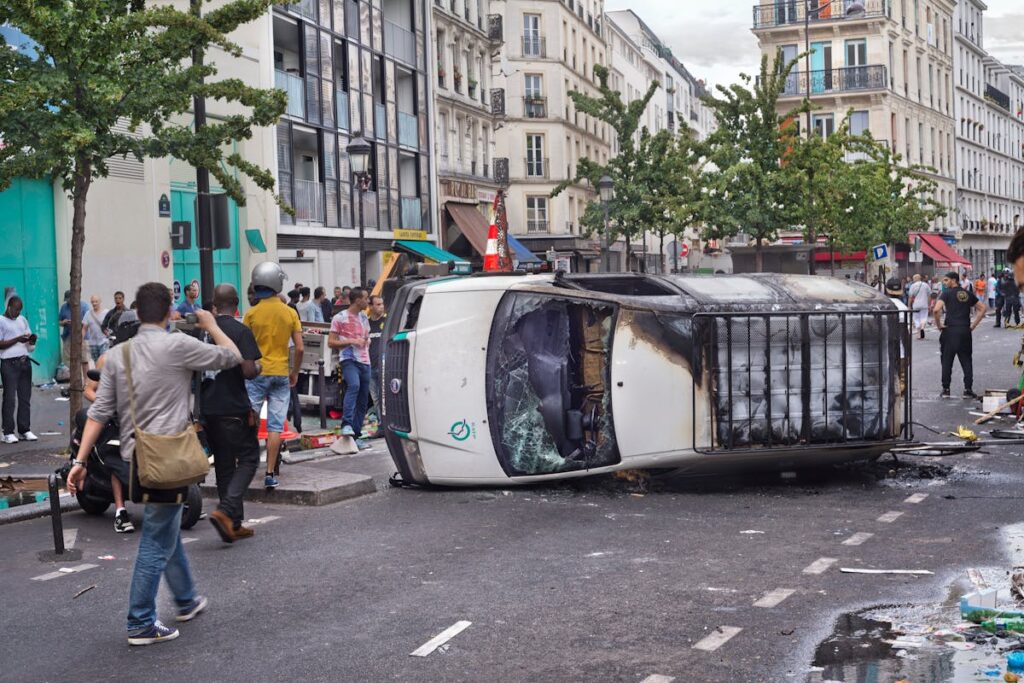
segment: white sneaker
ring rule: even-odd
[[[21,434],[21,438],[26,441],[37,441],[38,437],[31,431],[27,431]]]
[[[9,444],[17,443],[19,440],[15,434],[11,433],[9,434],[4,434],[1,440],[2,443]]]

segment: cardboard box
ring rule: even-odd
[[[330,446],[339,438],[333,431],[325,430],[319,430],[317,431],[308,431],[303,433],[301,439],[303,449],[312,449],[325,448]]]

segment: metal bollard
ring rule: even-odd
[[[320,358],[317,362],[318,366],[318,385],[319,401],[320,423],[321,429],[327,429],[327,416],[325,398],[326,389],[325,368],[324,360]]]
[[[54,542],[54,553],[61,556],[65,551],[64,539],[58,485],[58,479],[56,474],[50,474],[48,478],[48,486]]]

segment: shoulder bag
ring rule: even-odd
[[[135,411],[135,397],[131,369],[131,341],[123,344],[123,356],[128,386],[131,415],[134,428],[135,446],[132,463],[141,487],[156,489],[176,489],[203,481],[209,472],[209,459],[199,440],[194,426],[190,423],[183,432],[171,435],[162,435],[145,432],[139,428]]]

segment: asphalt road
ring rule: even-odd
[[[48,518],[0,527],[0,679],[7,681],[107,680],[356,681],[801,681],[809,679],[815,650],[843,614],[871,605],[947,604],[971,566],[1003,573],[1011,561],[1000,529],[1023,521],[1019,448],[1004,447],[900,468],[888,462],[784,478],[774,475],[704,483],[597,481],[527,489],[450,491],[386,490],[360,499],[317,509],[250,504],[246,517],[260,520],[254,539],[226,547],[205,521],[184,536],[198,585],[211,601],[209,612],[182,627],[182,637],[172,643],[129,649],[123,632],[128,586],[138,536],[115,536],[109,519],[66,514],[65,525],[78,531],[75,545],[90,568],[35,581],[58,567],[36,557],[50,543]],[[938,399],[938,348],[934,337],[914,343],[915,419],[942,430],[970,422],[968,401]],[[990,322],[975,335],[977,388],[1007,388],[1016,373],[1009,363],[1021,333],[990,328]],[[844,575],[839,567],[927,569],[931,576]],[[462,620],[471,624],[426,657],[409,656],[431,639]],[[353,464],[382,474],[387,462],[371,454]],[[160,602],[165,621],[171,618],[170,598],[162,591]],[[956,369],[953,393],[963,389]]]

